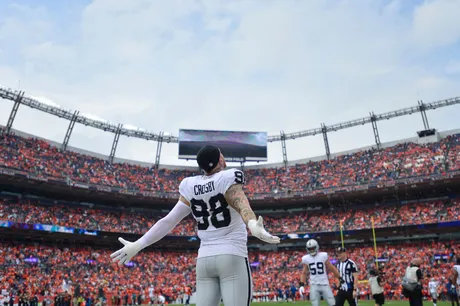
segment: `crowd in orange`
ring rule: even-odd
[[[152,291],[174,301],[195,284],[195,253],[143,252],[133,259],[130,266],[120,268],[109,261],[110,250],[82,249],[60,249],[56,247],[0,244],[0,290],[2,297],[17,291],[17,299],[23,296],[39,296],[39,300],[50,299],[65,290],[72,291],[75,284],[81,284],[83,296],[96,299],[101,292],[110,304],[117,295],[123,302],[127,296],[129,302],[141,295],[146,302]],[[427,144],[404,143],[379,150],[373,149],[337,157],[333,159],[300,164],[286,168],[247,169],[245,190],[250,197],[275,192],[306,192],[319,189],[389,182],[399,179],[449,173],[460,170],[460,134],[443,138],[440,142]],[[197,171],[158,169],[130,164],[110,163],[105,160],[68,151],[62,151],[43,140],[7,135],[0,130],[0,167],[26,172],[38,177],[144,191],[176,194],[179,182]],[[386,227],[460,220],[459,199],[412,203],[399,206],[376,207],[334,212],[305,212],[281,216],[266,216],[266,228],[273,233],[297,233],[337,231],[342,220],[345,230],[370,228],[370,216],[374,217],[376,227]],[[22,199],[4,198],[0,200],[0,219],[15,222],[49,224],[86,229],[142,234],[162,216],[152,213],[128,213],[78,207],[57,202],[50,203]],[[383,268],[386,273],[385,292],[388,298],[401,299],[400,279],[410,260],[416,256],[423,257],[426,274],[444,283],[451,269],[454,250],[460,246],[459,242],[448,245],[435,242],[422,245],[379,245],[379,256],[388,259]],[[255,297],[273,298],[290,286],[298,286],[302,252],[296,251],[250,252],[250,261],[254,264],[253,271]],[[366,280],[368,271],[374,266],[374,250],[369,247],[351,248],[350,257],[358,263],[360,270],[360,280]],[[195,224],[189,217],[171,233],[175,235],[195,235]],[[446,262],[435,260],[434,254],[446,255]],[[363,282],[360,293],[364,296],[369,292]],[[336,256],[329,250],[331,259]]]
[[[325,188],[351,186],[359,184],[388,182],[403,178],[442,174],[451,171],[460,170],[460,133],[443,139],[439,142],[426,144],[404,143],[379,150],[373,149],[340,156],[333,159],[300,164],[286,168],[247,169],[245,173],[246,177],[246,191],[251,196],[276,192],[302,192]],[[111,164],[105,160],[68,151],[63,151],[42,140],[31,138],[27,139],[0,131],[0,167],[4,167],[24,171],[38,176],[104,186],[118,187],[140,191],[166,193],[176,193],[180,181],[185,177],[197,173],[196,171],[159,169],[124,163]]]
[[[371,229],[371,217],[373,217],[376,228],[392,227],[419,224],[427,224],[454,221],[460,221],[460,198],[450,200],[440,200],[414,203],[398,206],[394,205],[368,208],[360,208],[356,210],[317,212],[313,211],[291,213],[287,215],[264,215],[266,227],[270,232],[278,234],[324,232],[339,231],[341,221],[345,230]],[[53,201],[53,206],[45,206],[43,202],[13,198],[0,198],[0,220],[22,223],[56,225],[91,230],[143,234],[161,217],[153,211],[145,211],[141,213],[117,212],[91,208],[78,207]],[[196,223],[191,217],[187,217],[169,235],[186,236],[196,236]]]
[[[50,299],[62,292],[67,291],[72,295],[76,284],[80,284],[81,294],[85,299],[91,297],[95,300],[100,296],[100,288],[109,304],[118,296],[123,301],[126,297],[130,302],[134,295],[147,303],[152,296],[162,295],[171,302],[182,298],[184,293],[195,286],[195,253],[155,252],[142,252],[131,261],[133,266],[119,267],[110,260],[110,250],[82,249],[61,249],[56,247],[23,245],[0,244],[0,280],[1,292],[17,292],[17,298],[24,296],[38,296],[39,300]],[[388,299],[402,299],[400,281],[411,259],[417,256],[423,258],[424,284],[425,289],[430,278],[436,278],[440,283],[441,292],[445,291],[445,285],[452,269],[455,252],[460,246],[458,242],[443,243],[434,242],[421,244],[383,245],[378,246],[378,257],[388,260],[380,265],[385,274],[385,293]],[[252,269],[255,297],[261,299],[273,299],[279,295],[279,291],[292,286],[299,287],[299,276],[302,269],[301,258],[306,252],[300,251],[256,252],[250,251],[250,260]],[[349,248],[349,257],[357,263],[359,270],[359,286],[362,298],[366,298],[369,292],[366,282],[369,270],[375,267],[375,254],[372,247]],[[336,257],[334,250],[324,249],[333,261]],[[337,288],[337,281],[330,275],[332,287]],[[434,255],[445,255],[445,260],[436,260]],[[31,262],[31,258],[37,258],[39,262]]]

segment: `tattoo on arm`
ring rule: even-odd
[[[188,200],[184,197],[181,195],[180,194],[179,201],[180,201],[187,205],[188,206],[190,206],[190,204]]]
[[[257,219],[253,211],[250,206],[249,201],[246,196],[243,189],[241,184],[235,184],[230,187],[226,192],[225,197],[229,205],[237,211],[241,216],[246,225],[250,219]]]

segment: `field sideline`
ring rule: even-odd
[[[254,302],[250,304],[256,306],[279,306],[284,305],[311,306],[311,302],[258,302]],[[409,306],[409,302],[407,301],[386,301],[385,305],[398,306]],[[375,306],[374,301],[362,300],[363,301],[359,301],[358,306]],[[438,301],[437,306],[450,306],[451,304],[450,302],[442,301]],[[433,306],[433,305],[432,301],[428,301],[424,300],[424,306]],[[327,304],[323,301],[322,300],[321,305],[322,306],[326,306]],[[345,303],[346,306],[348,306],[348,303]],[[195,306],[195,303],[190,305]],[[225,304],[221,304],[221,306],[223,305]]]

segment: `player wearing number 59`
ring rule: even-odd
[[[331,289],[328,277],[328,271],[332,272],[342,282],[338,271],[331,263],[328,258],[328,254],[325,252],[319,252],[319,245],[317,241],[313,239],[307,240],[306,246],[308,254],[302,257],[303,270],[300,278],[302,283],[306,283],[307,274],[309,271],[310,295],[310,299],[313,306],[319,306],[320,304],[321,294],[327,302],[329,306],[335,306],[335,298]]]
[[[191,213],[197,222],[198,233],[201,243],[198,253],[196,272],[197,281],[196,306],[218,306],[222,296],[225,306],[236,306],[249,305],[252,298],[252,282],[248,258],[246,225],[250,230],[252,235],[265,242],[275,244],[281,242],[278,237],[270,235],[264,228],[262,218],[257,219],[242,188],[245,179],[243,172],[236,169],[225,170],[226,164],[224,157],[217,147],[206,145],[197,153],[197,163],[205,174],[186,178],[180,183],[179,190],[180,196],[178,202],[168,215],[161,219],[145,234],[138,240],[134,242],[129,242],[119,238],[124,247],[111,255],[114,261],[118,261],[120,266],[127,262],[142,249],[160,240],[168,233],[185,217]]]

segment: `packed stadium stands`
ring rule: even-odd
[[[148,288],[153,285],[154,289],[174,301],[180,297],[186,286],[194,286],[195,279],[194,272],[196,253],[156,252],[143,252],[133,259],[133,266],[121,268],[112,264],[109,257],[110,252],[106,250],[87,249],[62,249],[47,246],[0,244],[0,277],[9,289],[14,286],[30,295],[39,295],[41,301],[46,294],[54,295],[72,287],[69,282],[80,285],[84,296],[91,295],[96,298],[99,287],[103,288],[106,299],[110,300],[113,295],[123,296],[128,293],[130,300],[133,293],[137,295],[145,295],[144,300],[148,298]],[[426,263],[423,267],[429,277],[433,277],[441,281],[445,281],[451,268],[451,260],[460,246],[459,242],[441,243],[435,242],[419,245],[379,245],[379,257],[387,260],[382,268],[386,276],[385,293],[390,299],[402,299],[399,283],[409,260],[415,256],[420,256]],[[305,252],[295,251],[281,251],[279,252],[250,252],[250,259],[253,268],[254,290],[257,296],[276,296],[279,289],[298,284],[301,268],[301,258]],[[372,247],[358,247],[350,250],[349,254],[357,263],[360,269],[360,280],[368,278],[368,272],[375,264],[375,255]],[[363,297],[367,294],[367,286],[363,283],[360,288]],[[335,257],[334,250],[322,249],[329,252],[331,260]],[[436,260],[434,255],[445,255],[445,260]],[[141,272],[144,277],[139,277]]]
[[[265,224],[272,233],[280,233],[331,232],[339,230],[340,222],[343,221],[343,227],[348,230],[371,229],[371,218],[373,216],[376,228],[392,227],[419,224],[428,224],[455,221],[460,221],[460,199],[441,200],[407,204],[400,206],[395,205],[380,207],[364,208],[359,210],[298,212],[282,216],[265,215]],[[46,206],[38,200],[11,199],[0,199],[0,220],[6,220],[19,223],[56,225],[81,229],[140,234],[145,233],[161,216],[153,212],[149,215],[146,211],[141,213],[117,212],[91,208],[77,208],[70,205],[59,204],[54,201]],[[191,217],[184,219],[170,235],[179,235],[192,236],[196,235],[195,226],[195,221]]]
[[[114,250],[98,249],[89,247],[64,249],[57,246],[29,245],[2,241],[0,246],[0,289],[8,293],[17,292],[18,297],[37,295],[41,301],[46,295],[51,301],[64,289],[74,290],[69,282],[81,285],[83,294],[96,300],[102,289],[108,302],[114,304],[113,295],[131,301],[134,295],[145,294],[144,301],[148,298],[150,285],[174,302],[188,286],[194,287],[195,252],[143,252],[133,260],[131,266],[120,268],[110,262],[109,254]],[[365,184],[379,184],[396,180],[445,174],[460,171],[460,133],[443,138],[440,142],[426,144],[402,143],[379,150],[367,150],[337,157],[330,160],[312,161],[283,168],[268,168],[246,169],[247,182],[245,188],[250,197],[278,192],[292,193]],[[188,170],[157,169],[130,164],[111,163],[102,159],[69,151],[62,151],[43,140],[7,135],[0,130],[0,168],[16,170],[32,174],[35,179],[46,178],[137,190],[177,196],[177,186],[181,179],[196,172]],[[365,205],[331,211],[306,211],[265,216],[266,227],[274,233],[336,232],[341,221],[346,230],[370,229],[372,216],[378,228],[460,221],[460,199],[452,197],[428,200],[421,199],[404,204],[390,202],[379,206]],[[63,201],[25,197],[20,198],[9,195],[0,197],[0,220],[33,224],[47,224],[101,231],[140,234],[144,232],[163,215],[157,211],[138,213],[98,207],[89,207]],[[401,299],[400,278],[410,258],[421,256],[427,264],[425,268],[430,276],[445,281],[459,242],[425,242],[422,244],[379,245],[379,256],[388,260],[383,267],[387,277],[386,294],[388,298]],[[303,251],[288,251],[266,252],[250,250],[250,259],[253,269],[255,297],[276,297],[279,290],[298,284],[301,267],[300,261]],[[350,256],[360,265],[360,280],[366,279],[368,270],[374,266],[374,250],[365,246],[351,248]],[[195,235],[195,223],[188,217],[173,231],[172,235],[188,236]],[[363,283],[361,289],[362,296],[368,295],[367,286]],[[330,253],[331,259],[335,257],[333,249],[322,248]],[[446,257],[437,261],[434,255]]]
[[[404,143],[380,150],[368,150],[346,155],[342,155],[333,159],[296,165],[286,168],[246,169],[246,190],[249,195],[272,193],[276,190],[294,192],[300,192],[314,189],[340,187],[368,183],[378,183],[397,179],[440,174],[460,170],[460,134],[444,137],[440,142],[426,144]],[[32,173],[37,176],[65,180],[70,179],[77,182],[162,193],[176,193],[179,181],[195,172],[188,170],[173,170],[148,168],[130,164],[111,164],[107,161],[90,156],[83,155],[70,151],[62,151],[43,140],[31,138],[27,139],[17,136],[0,132],[0,166]]]

